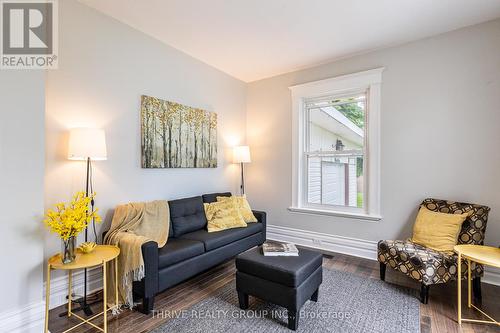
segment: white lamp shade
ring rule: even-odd
[[[237,146],[233,148],[233,163],[249,163],[251,162],[250,151],[249,147],[247,146]]]
[[[99,129],[85,128],[75,128],[70,130],[69,135],[68,155],[68,159],[73,160],[86,160],[88,157],[92,160],[107,160],[107,155],[105,137],[105,132]]]

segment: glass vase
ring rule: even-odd
[[[61,249],[61,259],[63,264],[68,264],[74,261],[76,257],[76,239],[75,237],[71,237],[66,240],[62,240]]]

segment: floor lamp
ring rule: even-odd
[[[250,151],[248,146],[237,146],[233,148],[233,163],[239,163],[241,167],[241,186],[240,184],[241,195],[245,195],[244,174],[244,165],[245,163],[249,163],[251,162]]]
[[[88,128],[75,128],[70,130],[69,134],[68,157],[69,160],[86,161],[86,183],[85,187],[86,197],[93,193],[92,170],[92,161],[106,160],[107,156],[105,134],[103,130]],[[74,309],[75,311],[79,310],[83,310],[86,315],[89,316],[93,314],[87,299],[87,271],[85,268],[84,273],[84,292],[83,297],[75,302],[80,303],[80,308]],[[88,226],[85,230],[85,242],[88,242]],[[95,226],[93,224],[95,240],[97,243],[97,236],[95,233]],[[94,210],[94,199],[91,202],[91,209]]]

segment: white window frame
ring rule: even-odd
[[[378,221],[382,219],[380,211],[380,118],[382,74],[384,67],[370,70],[289,87],[292,99],[292,204],[289,210],[293,212],[347,217],[364,220]],[[365,122],[364,169],[365,180],[364,187],[364,208],[337,206],[307,204],[307,168],[305,158],[305,145],[307,141],[307,115],[306,100],[333,95],[343,95],[366,90],[367,95]]]

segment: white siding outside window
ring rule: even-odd
[[[322,163],[322,185],[323,191],[321,204],[336,205],[344,205],[345,199],[345,169],[344,164],[332,162],[324,161]]]
[[[321,190],[322,186],[321,179],[321,170],[322,168],[320,159],[309,159],[309,170],[310,176],[308,179],[308,189],[309,187],[308,196],[308,202],[319,204],[321,204]]]

